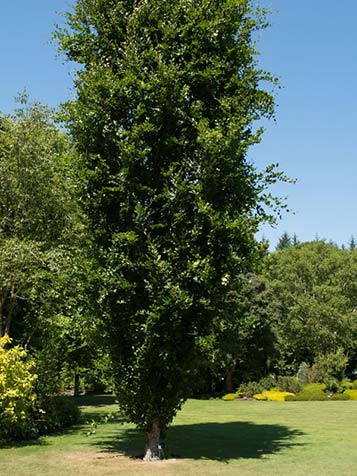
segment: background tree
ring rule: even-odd
[[[128,417],[146,432],[146,459],[157,458],[160,437],[188,394],[201,338],[209,333],[214,319],[224,300],[227,280],[248,269],[258,247],[254,235],[261,220],[266,219],[263,204],[272,204],[265,187],[280,177],[272,166],[263,174],[258,173],[246,157],[249,146],[260,140],[261,130],[254,132],[253,121],[273,115],[274,97],[261,86],[273,81],[271,75],[257,68],[253,35],[267,24],[264,16],[254,10],[250,1],[180,0],[174,3],[164,0],[134,2],[113,0],[78,0],[72,12],[67,14],[68,29],[56,31],[61,47],[68,57],[82,65],[75,79],[77,99],[66,106],[67,122],[83,160],[84,200],[97,246],[96,253],[103,331],[107,336],[113,365],[117,396]]]
[[[280,237],[277,245],[276,246],[276,250],[280,250],[286,248],[288,248],[292,246],[292,240],[288,233],[286,232],[284,232],[281,237]],[[295,238],[295,235],[294,236]]]
[[[356,249],[356,242],[354,236],[352,235],[350,240],[349,243],[349,247],[350,251],[352,251]]]
[[[74,152],[67,135],[56,125],[53,111],[38,103],[28,103],[26,95],[20,95],[20,104],[14,114],[0,117],[0,172],[2,179],[0,190],[0,335],[12,336],[15,343],[19,343],[31,350],[31,354],[39,360],[38,365],[42,370],[39,379],[47,385],[56,383],[69,348],[73,347],[73,337],[81,329],[82,338],[76,341],[78,345],[82,345],[83,329],[90,327],[84,323],[88,318],[88,274],[90,267],[86,254],[86,236],[85,223],[76,196],[77,180],[73,167]]]
[[[238,374],[239,381],[258,380],[271,370],[275,355],[274,344],[274,336],[272,330],[272,325],[275,309],[273,296],[265,280],[257,274],[249,273],[237,277],[227,294],[221,311],[215,322],[213,334],[208,341],[211,345],[212,360],[215,367],[225,372],[225,391],[230,394],[238,385],[238,381],[233,379],[234,373]]]
[[[311,364],[318,355],[334,352],[340,348],[347,352],[353,352],[356,344],[357,321],[355,312],[356,306],[357,261],[355,253],[339,249],[335,246],[321,241],[316,241],[309,243],[305,243],[293,248],[285,248],[280,251],[273,253],[267,258],[267,271],[266,276],[271,285],[279,306],[278,318],[275,324],[276,333],[281,357],[280,370],[296,371],[300,363],[304,361]]]
[[[39,290],[36,283],[41,281],[40,275],[49,268],[51,260],[59,263],[60,257],[59,249],[66,239],[64,235],[71,227],[70,221],[73,217],[68,176],[68,162],[70,158],[70,148],[67,136],[55,127],[49,110],[39,104],[27,105],[27,99],[25,96],[19,98],[23,107],[17,109],[13,116],[2,116],[0,123],[0,171],[2,178],[2,185],[0,191],[0,245],[1,249],[0,272],[0,334],[9,335],[15,314],[23,310],[30,301],[33,303],[32,318],[35,319],[36,309],[36,294]],[[18,337],[23,323],[17,322],[13,330]]]

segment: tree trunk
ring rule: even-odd
[[[226,367],[225,384],[226,393],[233,393],[233,369],[232,367],[228,367],[227,369]]]
[[[160,442],[160,432],[161,434],[160,424],[158,420],[154,420],[154,421],[150,430],[146,432],[146,439],[145,454],[143,460],[146,461],[157,461],[164,458],[163,451]]]
[[[74,397],[78,397],[80,394],[80,377],[78,373],[75,373],[74,380]]]
[[[4,292],[0,294],[0,337],[2,337],[5,335],[4,332],[5,320],[4,311],[5,303],[7,298],[8,292],[8,290],[5,290]]]
[[[7,317],[5,321],[5,327],[4,336],[10,337],[10,331],[12,322],[13,314],[14,309],[16,304],[16,295],[14,285],[11,290],[10,301],[8,313]]]

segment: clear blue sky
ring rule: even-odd
[[[259,166],[276,161],[288,175],[297,179],[296,185],[282,185],[274,187],[273,192],[288,196],[288,204],[296,213],[283,216],[276,229],[265,228],[262,232],[274,246],[282,232],[296,233],[302,241],[314,239],[316,235],[341,244],[347,242],[352,234],[357,235],[357,132],[357,29],[355,25],[357,17],[357,0],[347,0],[339,2],[331,0],[261,0],[261,4],[272,9],[271,28],[259,34],[258,48],[261,52],[261,65],[281,78],[283,88],[277,92],[277,104],[276,123],[269,123],[261,144],[253,148],[250,155]],[[70,72],[73,67],[56,58],[54,45],[49,44],[54,23],[62,22],[57,12],[66,11],[73,0],[13,0],[0,6],[0,40],[1,48],[0,71],[0,112],[12,112],[14,106],[13,97],[25,87],[31,96],[53,106],[70,98],[72,91]]]

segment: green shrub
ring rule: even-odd
[[[286,398],[286,401],[316,401],[339,400],[348,400],[352,398],[350,394],[354,390],[347,390],[343,393],[336,393],[330,392],[326,385],[322,383],[310,383],[304,387],[301,391],[294,396],[290,396]],[[356,392],[356,400],[357,398],[357,390]]]
[[[348,395],[349,396],[351,400],[357,400],[357,389],[353,389],[351,390],[349,389],[344,392],[344,395]]]
[[[259,380],[258,384],[262,390],[269,390],[272,388],[277,386],[277,379],[275,375],[271,374]]]
[[[346,389],[353,389],[353,383],[350,381],[344,380],[342,383],[342,384],[344,388],[344,389],[348,390]]]
[[[81,413],[80,410],[76,404],[74,398],[70,396],[56,396],[54,397],[46,397],[41,403],[41,412],[37,414],[37,418],[35,421],[36,429],[39,434],[45,434],[60,431],[78,422]]]
[[[290,395],[285,398],[286,401],[327,401],[328,397],[326,393],[320,390],[320,391],[316,390],[318,391],[307,391],[309,392],[302,391],[295,395]]]
[[[326,385],[322,383],[308,383],[310,384],[305,385],[302,390],[304,392],[310,392],[323,391],[326,389]]]
[[[336,394],[332,394],[329,398],[329,400],[350,400],[351,398],[348,394],[344,393],[334,393]]]
[[[19,346],[7,349],[5,345],[11,342],[9,338],[0,338],[0,441],[22,440],[35,437],[39,435],[61,430],[77,422],[81,412],[70,397],[45,397],[36,393],[37,376],[34,372],[34,362],[27,359],[27,352]]]
[[[279,376],[277,380],[277,386],[280,392],[287,392],[295,394],[299,392],[301,390],[302,386],[301,382],[300,381],[297,377],[293,376]]]
[[[352,388],[353,390],[357,390],[357,380],[356,380],[352,382]]]
[[[27,352],[19,346],[7,349],[4,347],[12,341],[8,338],[4,337],[0,339],[0,440],[21,439],[31,435],[33,431],[33,423],[31,419],[34,409],[34,405],[36,398],[34,387],[37,376],[33,371],[34,367],[33,361],[27,360]]]
[[[315,364],[311,366],[310,367],[307,363],[303,362],[300,366],[298,371],[297,373],[297,377],[300,382],[302,386],[304,386],[311,383],[318,382],[322,381],[323,376],[321,372],[321,369]]]
[[[310,370],[310,366],[306,362],[302,362],[300,365],[296,375],[297,379],[298,378],[302,385],[309,383],[310,383],[308,380],[308,374]]]
[[[339,393],[343,391],[343,387],[342,382],[345,376],[345,372],[347,367],[348,361],[348,357],[344,353],[342,349],[338,349],[335,353],[332,353],[321,355],[315,360],[315,365],[319,370],[322,376],[321,380],[326,386],[326,391],[334,393]]]
[[[264,389],[261,387],[260,383],[253,381],[240,385],[237,391],[237,394],[241,395],[242,397],[246,397],[250,398],[257,394],[261,393]]]

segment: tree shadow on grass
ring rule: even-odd
[[[48,446],[49,444],[47,441],[41,438],[36,438],[38,439],[24,440],[0,443],[0,449],[10,449],[23,447],[36,446]]]
[[[267,455],[277,453],[285,449],[303,445],[297,442],[297,438],[303,435],[303,432],[280,425],[262,425],[249,422],[229,422],[225,423],[206,423],[186,425],[177,425],[170,427],[167,435],[165,453],[166,457],[170,457],[194,459],[203,459],[227,462],[232,459],[247,458],[261,458]],[[134,429],[125,429],[115,438],[106,440],[96,441],[96,445],[100,446],[103,452],[114,452],[121,453],[133,458],[141,457],[143,451],[144,441],[142,432]]]
[[[93,406],[98,408],[106,406],[114,405],[116,402],[116,397],[111,394],[88,394],[81,396],[77,397],[73,397],[76,404],[80,407]]]

